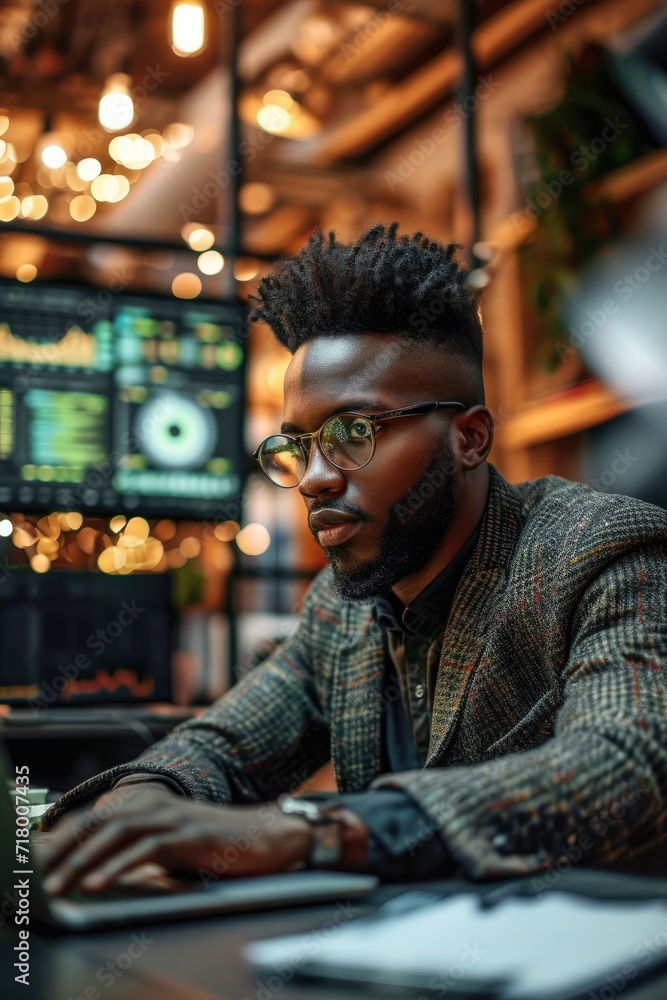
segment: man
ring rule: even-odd
[[[63,892],[79,879],[87,889],[105,889],[119,873],[143,861],[157,861],[170,870],[235,875],[281,871],[306,864],[376,872],[386,879],[439,877],[457,872],[475,879],[536,872],[570,859],[588,864],[627,856],[664,838],[667,783],[667,718],[664,671],[667,664],[667,514],[656,507],[552,476],[512,486],[486,461],[493,440],[493,417],[483,401],[481,328],[477,306],[449,247],[418,234],[398,237],[394,224],[373,226],[350,246],[317,232],[296,256],[282,260],[259,285],[253,319],[265,320],[293,356],[285,377],[285,425],[257,448],[256,457],[277,487],[297,488],[305,501],[310,527],[330,562],[309,588],[297,632],[199,718],[180,725],[134,761],[113,767],[67,793],[45,816],[54,840],[44,857],[51,892]],[[283,793],[293,790],[331,757],[340,791],[302,808]]]

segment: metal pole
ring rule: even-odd
[[[471,248],[479,241],[479,178],[476,143],[476,111],[475,90],[478,79],[478,71],[472,50],[472,35],[475,25],[475,3],[471,0],[459,0],[460,20],[460,45],[463,62],[463,74],[459,90],[459,100],[464,112],[464,166],[466,194],[471,215],[471,243],[468,255],[470,268],[476,268],[481,264]]]
[[[242,181],[242,158],[238,155],[241,139],[241,128],[238,112],[240,85],[238,70],[238,54],[242,37],[242,12],[243,4],[237,4],[232,9],[230,23],[229,36],[226,42],[226,60],[230,72],[229,95],[230,105],[229,128],[229,150],[240,167],[239,173],[232,174],[229,190],[230,194],[230,235],[229,240],[234,271],[242,246],[241,216],[239,202],[239,193]],[[239,651],[239,641],[237,624],[238,604],[236,597],[236,587],[240,566],[240,553],[237,546],[233,545],[233,562],[228,580],[227,593],[227,607],[229,627],[229,674],[230,684],[236,683]],[[244,519],[244,479],[239,504],[239,523],[242,524]],[[239,296],[238,281],[233,277],[234,298],[238,301]],[[223,137],[223,159],[226,149],[226,143]],[[247,372],[247,362],[243,369]]]

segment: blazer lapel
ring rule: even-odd
[[[520,494],[500,474],[494,466],[490,465],[489,493],[478,540],[455,594],[442,644],[431,722],[431,733],[426,766],[443,766],[445,752],[451,740],[476,668],[481,663],[485,635],[495,618],[495,607],[506,580],[507,568],[515,543],[523,524]]]
[[[382,627],[372,616],[372,605],[348,605],[343,610],[344,640],[337,649],[333,680],[330,727],[331,731],[331,756],[338,787],[341,792],[363,790],[381,773],[381,732],[382,690],[385,661]]]

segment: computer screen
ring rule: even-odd
[[[107,290],[2,282],[0,286],[0,505],[5,509],[43,510],[73,509],[91,513],[134,512],[141,515],[224,519],[224,509],[241,493],[245,462],[243,435],[245,372],[244,310],[240,306],[218,302],[111,293]]]
[[[6,575],[0,590],[0,702],[19,703],[29,702],[36,708],[110,703],[127,703],[170,700],[171,694],[171,658],[173,642],[174,615],[170,574],[140,574],[129,578],[66,570],[39,574],[22,567]]]

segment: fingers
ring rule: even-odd
[[[124,847],[152,833],[173,827],[173,822],[167,817],[159,817],[124,819],[118,818],[111,821],[90,837],[75,850],[64,857],[56,867],[52,868],[45,882],[45,887],[51,894],[62,894],[83,877]]]
[[[152,791],[134,786],[127,785],[107,792],[91,806],[73,811],[62,817],[50,832],[48,842],[37,851],[37,856],[42,872],[46,875],[61,863],[63,859],[115,817],[135,814],[139,811],[143,814],[155,814],[156,796],[160,795],[159,802],[164,801],[165,797],[158,791]]]
[[[37,856],[43,874],[47,874],[69,853],[73,850],[94,831],[99,828],[103,821],[90,810],[86,809],[73,812],[63,817],[51,831],[51,837],[49,843],[38,845]]]
[[[82,879],[82,888],[92,891],[102,891],[107,888],[123,873],[143,863],[156,862],[166,867],[187,867],[191,859],[190,846],[178,832],[169,831],[157,834],[147,834],[129,844],[122,850],[106,860]]]

